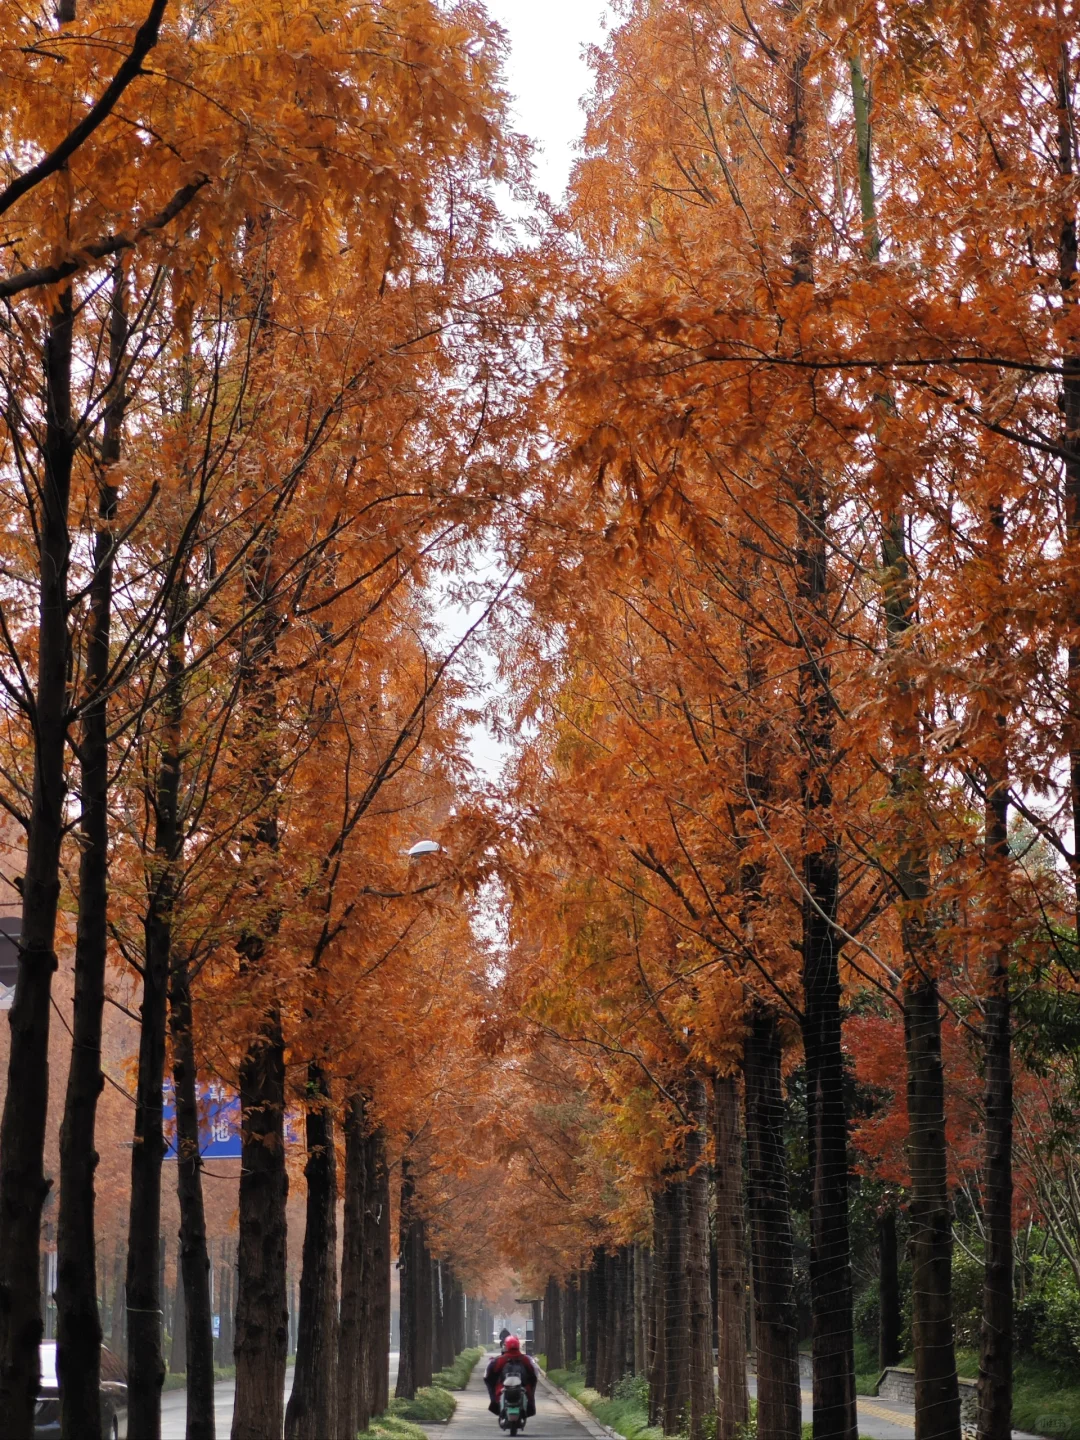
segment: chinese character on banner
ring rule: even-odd
[[[203,1157],[215,1159],[240,1159],[242,1154],[240,1101],[238,1096],[218,1081],[208,1085],[199,1085],[197,1097],[199,1114],[199,1149]],[[176,1140],[175,1099],[171,1084],[166,1083],[164,1094],[164,1121],[167,1144],[165,1160],[177,1159]]]

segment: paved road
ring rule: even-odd
[[[185,1440],[186,1424],[186,1391],[179,1390],[165,1393],[162,1398],[162,1419],[161,1440]],[[226,1440],[231,1430],[235,1386],[232,1380],[219,1382],[215,1387],[215,1411],[216,1433],[220,1440]],[[391,1352],[390,1365],[390,1379],[391,1391],[396,1381],[398,1360],[398,1352]],[[291,1368],[287,1371],[285,1391],[286,1399],[291,1392],[293,1373]]]
[[[449,1440],[507,1440],[506,1434],[499,1428],[497,1418],[488,1411],[488,1399],[482,1376],[489,1357],[485,1356],[478,1364],[464,1392],[454,1392],[458,1403],[454,1416],[447,1426],[429,1427],[428,1434]],[[601,1440],[607,1440],[606,1433],[594,1424],[579,1421],[560,1397],[560,1392],[542,1380],[537,1395],[537,1414],[528,1420],[521,1434],[525,1440],[589,1440],[590,1435]]]
[[[858,1426],[859,1434],[873,1440],[911,1440],[915,1432],[914,1407],[902,1402],[875,1397],[860,1397],[857,1401]],[[804,1376],[801,1393],[803,1406],[802,1417],[805,1422],[812,1421],[812,1391],[809,1387],[808,1377]],[[1039,1440],[1014,1429],[1013,1440]],[[750,1396],[756,1393],[755,1377],[749,1376]]]

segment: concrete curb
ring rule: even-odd
[[[563,1408],[596,1440],[625,1440],[620,1434],[611,1427],[603,1425],[583,1406],[565,1391],[548,1379],[545,1373],[540,1371],[540,1383]]]

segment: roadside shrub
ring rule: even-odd
[[[466,1349],[459,1353],[452,1364],[434,1375],[432,1385],[448,1391],[465,1389],[474,1368],[484,1352],[480,1347]]]
[[[358,1434],[357,1440],[428,1440],[427,1434],[419,1425],[389,1414],[385,1414],[372,1420],[368,1429]]]
[[[630,1402],[647,1413],[649,1401],[649,1385],[647,1377],[643,1375],[626,1375],[615,1384],[612,1398],[618,1401],[625,1401]]]
[[[1032,1260],[1030,1285],[1027,1292],[1016,1308],[1016,1345],[1018,1354],[1032,1356],[1054,1367],[1072,1369],[1080,1364],[1080,1294],[1070,1269],[1038,1256]]]
[[[457,1402],[448,1390],[435,1386],[420,1388],[412,1399],[393,1398],[386,1415],[415,1422],[424,1423],[446,1422],[453,1416]]]

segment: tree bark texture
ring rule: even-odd
[[[285,1084],[284,1043],[279,1015],[271,1011],[242,1059],[239,1076],[242,1119],[242,1159],[239,1192],[239,1256],[234,1335],[236,1383],[231,1440],[260,1440],[281,1435],[284,1421],[284,1392],[288,1339],[286,1208],[288,1193],[284,1138]]]
[[[285,1440],[323,1440],[333,1434],[336,1421],[335,1381],[337,1354],[337,1238],[336,1234],[337,1172],[332,1099],[326,1073],[318,1063],[311,1061],[307,1072],[308,1109],[306,1119],[307,1160],[304,1171],[307,1184],[306,1217],[300,1288],[300,1306],[294,1379],[285,1419]]]
[[[537,1354],[544,1353],[546,1346],[543,1307],[543,1301],[541,1297],[531,1301],[533,1339],[532,1344],[533,1353]]]
[[[831,643],[827,542],[828,509],[823,478],[808,469],[799,483],[798,593],[803,612],[800,626],[807,655],[800,672],[801,737],[807,758],[802,780],[806,852],[803,859],[802,945],[804,1005],[802,1022],[807,1092],[808,1148],[811,1184],[810,1292],[813,1329],[813,1440],[857,1440],[854,1364],[853,1294],[850,1255],[847,1135],[836,922],[839,896],[839,854],[832,821],[833,706],[827,657]]]
[[[707,1089],[699,1077],[691,1076],[687,1084],[688,1113],[694,1122],[686,1141],[687,1180],[686,1185],[687,1229],[683,1271],[688,1315],[687,1359],[689,1399],[689,1433],[692,1440],[703,1440],[716,1413],[716,1395],[713,1377],[712,1339],[712,1296],[710,1280],[709,1176],[706,1162],[708,1115]],[[631,1315],[631,1306],[625,1305],[624,1312]]]
[[[632,1260],[633,1278],[634,1354],[633,1370],[635,1375],[642,1376],[647,1375],[646,1342],[646,1309],[648,1301],[646,1279],[647,1253],[642,1245],[636,1245],[633,1250]]]
[[[1012,1440],[1014,1293],[1012,1211],[1013,1078],[1012,1074],[1009,915],[1008,763],[1005,742],[1008,720],[1000,707],[992,718],[994,759],[988,779],[985,824],[986,871],[991,893],[984,910],[991,930],[983,1010],[984,1098],[983,1176],[984,1276],[978,1390],[978,1440]],[[1004,518],[997,506],[991,518],[991,545],[997,553],[999,574],[1004,546]]]
[[[737,1430],[749,1421],[749,1401],[746,1377],[746,1277],[744,1215],[743,1150],[739,1114],[738,1082],[735,1076],[718,1077],[714,1083],[715,1164],[714,1177],[718,1358],[718,1440],[734,1440]]]
[[[71,1057],[60,1136],[60,1191],[57,1236],[57,1367],[61,1382],[61,1431],[94,1440],[100,1435],[100,1347],[102,1336],[96,1293],[95,1200],[97,1100],[105,1083],[100,1064],[107,948],[107,902],[109,753],[105,686],[108,680],[113,578],[113,534],[118,492],[113,480],[120,453],[125,397],[122,366],[127,337],[123,268],[115,268],[110,319],[110,375],[114,390],[105,410],[99,463],[98,514],[89,598],[82,722],[79,749],[81,779],[80,856]]]
[[[577,1319],[578,1301],[578,1289],[576,1276],[571,1276],[565,1284],[562,1297],[563,1342],[564,1363],[571,1368],[578,1362],[578,1323]]]
[[[687,1235],[688,1185],[685,1177],[671,1178],[655,1192],[653,1201],[654,1229],[652,1277],[655,1346],[650,1376],[650,1408],[654,1423],[661,1425],[666,1433],[676,1433],[685,1419],[690,1400],[690,1312],[687,1285]]]
[[[368,1378],[364,1364],[363,1341],[365,1314],[365,1232],[364,1215],[367,1192],[366,1163],[367,1159],[365,1102],[362,1093],[356,1092],[346,1101],[344,1123],[345,1148],[344,1199],[337,1371],[337,1415],[335,1435],[341,1440],[353,1440],[361,1428],[360,1417],[362,1408],[371,1411],[366,1396]]]
[[[748,1181],[748,1209],[756,1323],[758,1433],[773,1440],[799,1440],[802,1431],[794,1276],[793,1242],[783,1134],[784,1112],[781,1078],[781,1042],[775,1015],[759,1006],[753,1014],[745,1043],[744,1062]]]
[[[65,748],[68,719],[68,517],[75,438],[71,401],[73,312],[71,291],[63,290],[50,317],[44,356],[46,423],[41,457],[42,483],[37,503],[39,535],[39,619],[36,690],[33,713],[34,770],[23,885],[18,974],[14,1002],[9,1013],[10,1039],[7,1086],[0,1132],[0,1407],[10,1440],[31,1440],[39,1372],[39,1342],[43,1331],[39,1269],[41,1212],[48,1189],[43,1164],[49,1087],[48,1052],[52,976],[56,969],[55,932],[60,885],[59,866],[66,792]]]
[[[433,1261],[427,1242],[427,1229],[425,1220],[421,1220],[418,1277],[416,1296],[417,1318],[417,1342],[416,1381],[418,1389],[431,1385],[433,1374],[433,1334],[432,1317]]]
[[[215,1440],[214,1382],[214,1348],[210,1286],[210,1268],[203,1191],[191,996],[187,957],[178,952],[174,957],[170,994],[170,1031],[172,1039],[177,1158],[177,1187],[180,1215],[179,1265],[183,1299],[185,1368],[187,1380],[186,1440]]]
[[[370,1306],[370,1324],[366,1320],[363,1333],[364,1367],[367,1380],[365,1397],[370,1408],[369,1414],[361,1408],[362,1428],[366,1428],[370,1416],[385,1413],[389,1403],[389,1365],[391,1306],[391,1205],[390,1180],[384,1133],[377,1127],[367,1138],[365,1210],[365,1318]]]
[[[544,1317],[546,1340],[547,1369],[561,1369],[565,1367],[565,1360],[561,1286],[554,1277],[549,1277],[545,1291],[544,1306]]]
[[[585,1325],[584,1349],[586,1386],[593,1389],[597,1388],[601,1309],[600,1289],[602,1281],[600,1273],[604,1259],[602,1249],[594,1249],[589,1267],[585,1272],[585,1285],[584,1289],[585,1303],[584,1311]]]
[[[467,1346],[466,1333],[466,1298],[461,1282],[455,1273],[451,1272],[451,1307],[450,1352],[451,1362]]]
[[[430,1317],[430,1295],[425,1295],[423,1221],[415,1211],[415,1184],[410,1159],[403,1155],[401,1163],[400,1225],[398,1258],[400,1306],[399,1364],[395,1393],[398,1398],[412,1399],[422,1383],[421,1351],[424,1341],[422,1311],[425,1307]]]
[[[806,856],[804,915],[804,1047],[807,1084],[808,1143],[811,1171],[811,1235],[810,1280],[813,1327],[813,1440],[858,1440],[854,1374],[853,1293],[850,1258],[847,1127],[841,1035],[840,986],[834,924],[839,888],[838,856],[834,845],[829,845]]]
[[[181,845],[179,805],[183,707],[185,590],[179,586],[170,604],[165,687],[160,707],[161,727],[160,755],[152,806],[155,817],[155,844],[144,923],[144,965],[134,1137],[132,1153],[127,1276],[129,1430],[141,1440],[158,1440],[160,1429],[160,1399],[164,1376],[162,1290],[159,1257],[161,1245],[161,1171],[164,1154],[163,1097],[168,991],[173,963],[173,921],[177,892],[177,864]]]
[[[939,997],[935,981],[914,976],[903,992],[907,1076],[908,1146],[911,1186],[908,1209],[910,1258],[912,1266],[912,1329],[915,1370],[916,1440],[961,1440],[960,1405],[955,1355],[951,1278],[952,1218],[949,1206]]]

